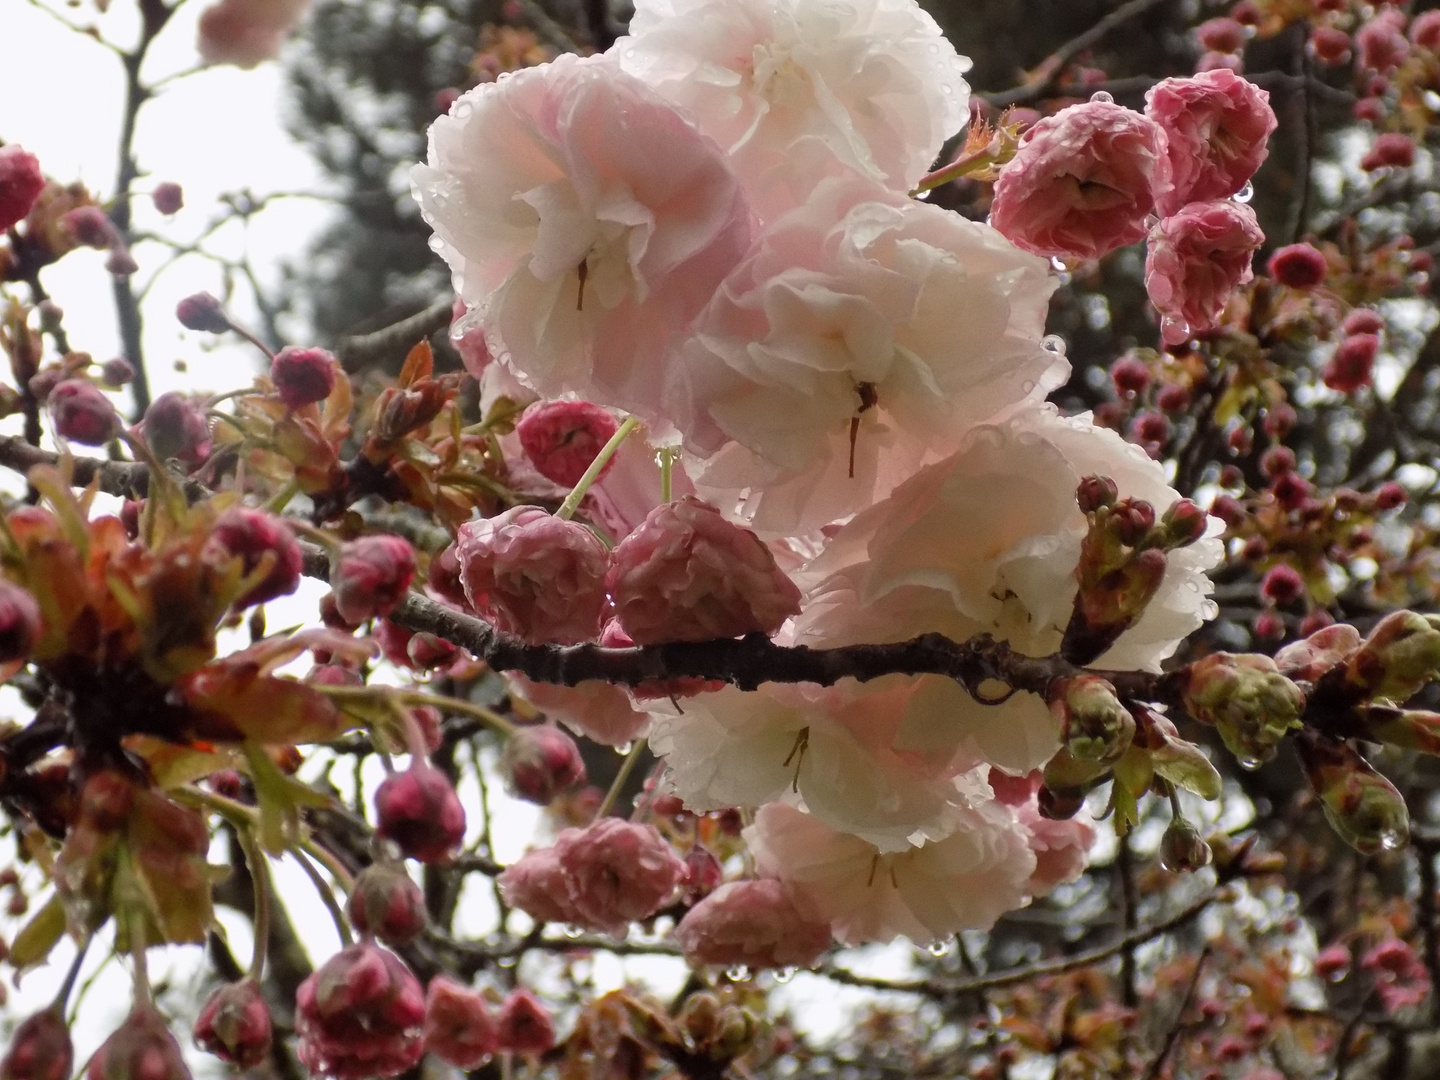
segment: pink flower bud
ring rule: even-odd
[[[1149,367],[1137,357],[1126,355],[1118,359],[1110,368],[1110,374],[1118,394],[1141,395],[1148,388],[1151,377]]]
[[[124,1022],[100,1047],[91,1058],[86,1071],[86,1080],[190,1080],[191,1075],[185,1064],[180,1048],[164,1021],[149,1004],[137,1004]]]
[[[334,356],[324,349],[287,346],[275,354],[270,374],[280,398],[288,409],[295,410],[312,403],[323,401],[329,396],[336,382],[338,365]]]
[[[1315,57],[1323,64],[1341,64],[1350,56],[1350,37],[1345,32],[1330,26],[1318,26],[1313,29],[1310,36],[1310,47]]]
[[[1164,156],[1156,177],[1156,204],[1162,216],[1172,216],[1188,203],[1229,198],[1247,183],[1268,155],[1267,140],[1278,124],[1265,91],[1227,69],[1219,68],[1188,78],[1169,78],[1158,83],[1146,94],[1146,114],[1164,130]]]
[[[1371,149],[1361,160],[1361,168],[1366,171],[1374,171],[1384,167],[1409,168],[1415,163],[1416,148],[1413,139],[1402,133],[1389,132],[1378,135]]]
[[[508,741],[501,762],[502,771],[506,776],[510,790],[519,798],[541,805],[548,805],[560,791],[584,783],[586,776],[585,766],[575,741],[553,724],[542,724],[518,728]]]
[[[235,603],[239,607],[256,605],[295,591],[299,584],[303,561],[301,549],[291,530],[283,521],[263,511],[237,506],[226,511],[216,520],[210,540],[230,555],[242,559],[244,573],[249,574],[256,570],[267,553],[272,557],[271,568],[266,576]]]
[[[1132,431],[1137,441],[1143,444],[1163,444],[1170,438],[1171,430],[1169,420],[1161,414],[1151,411],[1145,411],[1136,415],[1132,423]]]
[[[16,143],[0,147],[0,232],[4,232],[25,219],[44,188],[46,183],[37,158]]]
[[[1270,490],[1279,504],[1288,510],[1297,509],[1309,499],[1312,490],[1312,484],[1297,473],[1292,471],[1277,477],[1272,484]]]
[[[1372,334],[1354,334],[1343,339],[1322,371],[1322,379],[1327,387],[1342,393],[1352,393],[1369,384],[1379,347],[1379,338]]]
[[[1420,48],[1433,53],[1440,52],[1440,10],[1431,9],[1421,13],[1414,18],[1410,25],[1409,36],[1412,43]]]
[[[1268,272],[1278,283],[1295,289],[1308,290],[1320,285],[1326,278],[1328,266],[1325,256],[1310,244],[1301,243],[1280,248],[1271,255],[1267,265]]]
[[[183,189],[180,184],[173,182],[162,182],[156,186],[152,194],[152,201],[157,211],[166,216],[171,216],[178,212],[184,206]]]
[[[1177,383],[1172,383],[1161,387],[1157,393],[1155,400],[1156,405],[1163,413],[1172,414],[1184,412],[1189,408],[1192,402],[1192,393],[1188,386]]]
[[[147,410],[138,430],[155,455],[162,461],[177,460],[192,468],[201,464],[208,458],[213,446],[207,419],[202,405],[197,401],[177,391],[170,391],[154,399]]]
[[[116,246],[112,247],[104,265],[107,272],[117,277],[128,277],[138,272],[139,266],[127,248],[120,246],[117,238]]]
[[[554,643],[566,645],[592,640],[598,635],[606,602],[605,573],[609,555],[597,537],[585,526],[558,518],[535,506],[516,506],[495,517],[467,523],[459,529],[456,547],[465,593],[474,609],[492,619],[500,629],[517,634],[530,644]]]
[[[426,999],[418,981],[399,958],[371,942],[349,946],[331,958],[300,985],[296,1002],[297,1056],[312,1073],[340,1080],[366,1080],[373,1077],[391,1077],[417,1065],[424,1053],[423,1026]]]
[[[614,603],[619,623],[632,640],[641,645],[670,641],[698,641],[742,636],[749,633],[773,634],[800,609],[800,591],[778,566],[772,553],[752,532],[725,520],[716,508],[690,495],[680,501],[657,506],[614,550],[604,584]]]
[[[1271,568],[1266,574],[1261,584],[1261,594],[1279,604],[1289,604],[1295,602],[1304,594],[1305,588],[1303,580],[1297,571],[1287,564],[1280,564]]]
[[[1205,49],[1223,53],[1237,53],[1242,49],[1246,40],[1246,34],[1243,25],[1230,18],[1221,17],[1208,20],[1195,27],[1192,34],[1198,43]]]
[[[1404,486],[1394,481],[1388,481],[1380,486],[1374,494],[1375,505],[1378,510],[1385,511],[1396,509],[1404,505],[1408,500],[1408,492]]]
[[[420,671],[426,671],[445,666],[457,659],[461,652],[458,646],[433,634],[412,632],[387,619],[382,619],[375,623],[372,635],[380,645],[385,657],[393,663]]]
[[[1369,308],[1356,308],[1347,315],[1342,325],[1342,330],[1346,335],[1361,334],[1381,334],[1385,327],[1385,322],[1379,313]]]
[[[753,969],[781,967],[809,967],[816,963],[832,943],[829,923],[809,918],[799,910],[786,887],[774,878],[726,883],[690,910],[676,927],[675,936],[690,964],[724,966],[744,965]]]
[[[362,934],[374,936],[387,945],[398,947],[407,945],[419,935],[428,921],[423,892],[405,871],[403,866],[392,862],[376,862],[359,874],[350,893],[347,910],[355,929]]]
[[[1005,167],[995,185],[990,224],[1023,250],[1050,257],[1093,259],[1145,237],[1145,219],[1154,207],[1152,184],[1164,150],[1164,134],[1151,119],[1112,103],[1094,101],[1071,106],[1038,122],[1026,132],[1014,159]]]
[[[577,484],[597,455],[618,429],[618,423],[608,410],[585,401],[550,401],[536,403],[527,408],[516,427],[516,433],[527,457],[541,475],[563,487],[572,487]],[[598,475],[603,478],[615,464],[613,456]]]
[[[332,570],[332,585],[337,613],[350,624],[358,624],[372,618],[389,614],[405,598],[416,569],[416,553],[408,541],[393,535],[365,536],[344,544]]]
[[[1380,72],[1392,71],[1405,61],[1409,54],[1409,45],[1402,31],[1404,24],[1404,16],[1397,12],[1385,11],[1374,17],[1357,31],[1354,38],[1358,56],[1358,66],[1363,69]]]
[[[555,1044],[555,1033],[553,1021],[548,1011],[528,990],[521,988],[511,992],[499,1010],[496,1031],[496,1050],[525,1054],[542,1054]]]
[[[1274,439],[1284,439],[1293,428],[1298,418],[1295,409],[1287,402],[1281,401],[1267,408],[1263,423],[1264,431]]]
[[[1232,529],[1243,523],[1248,516],[1242,504],[1232,496],[1226,495],[1221,495],[1216,497],[1211,506],[1210,513],[1222,520]]]
[[[651,917],[672,897],[685,872],[685,864],[653,826],[636,824],[608,816],[583,829],[565,829],[555,843],[556,858],[565,874],[573,906],[586,924],[622,936],[628,923]]]
[[[1077,487],[1076,495],[1077,505],[1081,512],[1089,514],[1114,505],[1118,497],[1118,486],[1112,478],[1101,476],[1087,476],[1082,478]]]
[[[21,587],[0,578],[0,663],[10,663],[27,658],[39,639],[42,629],[42,620],[39,607],[32,594]]]
[[[571,890],[555,849],[551,847],[528,852],[509,866],[496,880],[507,905],[526,913],[538,923],[549,922],[580,926],[585,919],[576,909],[571,898]]]
[[[1212,51],[1206,51],[1195,65],[1195,70],[1197,74],[1224,69],[1240,75],[1245,67],[1242,57],[1236,54]]]
[[[117,387],[125,385],[132,381],[135,375],[134,367],[125,358],[117,357],[105,362],[101,367],[102,377],[107,385]]]
[[[482,996],[445,975],[439,975],[432,979],[427,990],[424,1035],[426,1049],[450,1064],[467,1071],[478,1069],[497,1049],[498,1025]]]
[[[1302,638],[1307,638],[1333,625],[1335,620],[1327,611],[1321,608],[1316,608],[1306,614],[1299,624],[1298,632]]]
[[[260,1065],[269,1055],[272,1042],[272,1022],[269,1008],[257,983],[249,978],[225,985],[214,991],[204,1004],[194,1027],[194,1038],[201,1048],[242,1069],[251,1069]]]
[[[0,1080],[71,1080],[74,1061],[72,1041],[60,1010],[52,1007],[33,1014],[16,1027],[4,1057],[0,1062]],[[0,196],[3,196],[3,173],[0,173]],[[3,150],[0,150],[0,167],[3,167]]]
[[[375,792],[378,835],[396,842],[405,856],[429,863],[445,862],[459,847],[465,832],[465,811],[450,781],[437,769],[427,763],[415,763],[406,772],[390,775]]]
[[[70,235],[77,244],[98,249],[107,249],[122,241],[110,218],[100,206],[84,205],[66,212],[60,222],[62,229]]]
[[[684,857],[685,869],[682,884],[687,902],[693,903],[715,891],[723,883],[724,871],[719,859],[710,849],[697,842],[691,846]]]
[[[231,325],[220,300],[209,293],[199,292],[183,298],[176,306],[176,317],[183,326],[191,330],[215,333],[222,333],[230,329]]]
[[[1340,980],[1349,970],[1353,959],[1349,948],[1341,943],[1326,947],[1317,954],[1315,962],[1315,974],[1323,980],[1331,982]]]
[[[1149,297],[1162,316],[1162,336],[1167,345],[1180,344],[1194,333],[1214,329],[1235,290],[1253,278],[1252,258],[1265,239],[1251,207],[1226,200],[1191,203],[1160,222],[1150,234],[1144,280]]]
[[[478,324],[457,334],[454,326],[466,313],[467,309],[463,300],[457,297],[452,309],[451,343],[459,354],[466,371],[478,380],[493,360],[493,356],[487,344],[484,327]],[[444,112],[448,111],[448,107],[437,111]]]
[[[1352,114],[1358,119],[1376,126],[1380,125],[1386,116],[1386,103],[1379,97],[1365,97],[1355,103],[1352,107]]]
[[[92,383],[83,379],[67,379],[57,385],[50,393],[48,401],[57,434],[61,437],[84,445],[99,446],[107,442],[114,433],[117,421],[114,405],[106,395]]]

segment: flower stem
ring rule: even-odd
[[[585,495],[623,442],[639,425],[639,421],[633,417],[629,417],[619,427],[615,433],[601,449],[570,493],[556,512],[556,516],[567,521],[574,515]]]
[[[305,852],[292,848],[291,853],[310,879],[322,902],[330,913],[343,948],[353,943],[353,937],[349,922],[335,895],[334,891],[320,874],[317,868]]]
[[[648,741],[643,737],[635,742],[620,767],[596,814],[596,821],[608,814],[644,752]]]
[[[669,503],[672,499],[672,476],[675,457],[675,452],[672,448],[666,447],[659,450],[658,454],[661,485],[661,503]]]
[[[76,955],[50,1007],[63,1016],[68,999],[77,980],[90,943],[92,938],[87,936],[78,943]]]
[[[980,149],[961,156],[947,165],[935,170],[923,177],[908,194],[912,197],[939,187],[946,183],[964,176],[976,168],[994,160],[998,149],[993,140]]]
[[[265,504],[264,509],[269,512],[275,514],[281,513],[293,498],[300,490],[299,484],[293,479],[288,482]]]
[[[262,976],[268,948],[272,898],[268,864],[253,834],[247,830],[237,830],[236,834],[243,849],[252,879],[254,896],[253,945],[249,976],[258,982]]]

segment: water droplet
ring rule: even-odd
[[[628,741],[615,747],[616,753],[622,756],[630,754],[633,749],[633,742]]]
[[[1251,756],[1238,756],[1237,761],[1240,766],[1248,771],[1253,771],[1259,768],[1263,763],[1263,759]]]
[[[1254,188],[1251,182],[1247,181],[1241,189],[1232,196],[1233,200],[1238,203],[1243,204],[1249,203],[1254,197]]]
[[[948,941],[939,941],[931,944],[928,948],[929,953],[933,956],[940,957],[947,955],[950,950],[950,942]]]
[[[1022,393],[1027,396],[1033,392],[1036,386],[1035,381],[1027,380],[1022,385]]]
[[[572,925],[566,925],[563,930],[564,936],[570,939],[579,939],[583,934],[583,930],[579,927]]]
[[[1096,91],[1089,100],[1093,103],[1113,103],[1114,99],[1110,92],[1103,91]]]
[[[1161,325],[1162,337],[1167,344],[1178,344],[1186,340],[1190,334],[1190,327],[1183,320],[1170,316],[1165,316],[1162,320]]]
[[[1402,831],[1394,829],[1386,829],[1381,832],[1379,839],[1381,847],[1386,850],[1396,850],[1405,844],[1407,838]]]
[[[778,969],[774,974],[774,978],[776,982],[782,984],[790,982],[796,973],[796,969],[792,967]]]
[[[1064,339],[1058,335],[1046,335],[1041,341],[1041,346],[1045,351],[1053,353],[1057,355],[1065,355],[1066,349],[1066,344]]]
[[[939,50],[939,46],[935,43],[928,44],[928,51],[932,54],[938,54]]]
[[[1064,261],[1057,256],[1052,256],[1050,260],[1051,267],[1057,272],[1062,274],[1069,271]]]
[[[920,192],[914,197],[918,200],[923,201],[928,201],[932,193],[929,189]]]
[[[434,251],[438,253],[443,251],[445,246],[444,241],[437,235],[432,235],[428,242],[428,246]]]
[[[749,980],[750,976],[750,971],[746,965],[739,965],[727,969],[726,974],[729,979],[736,982]]]
[[[462,99],[456,102],[452,111],[455,117],[462,120],[467,118],[473,113],[473,107],[470,102]]]
[[[948,84],[943,84],[942,88],[944,93],[948,95],[953,95],[954,89],[952,85],[947,83]]]

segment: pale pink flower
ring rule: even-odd
[[[1150,234],[1144,280],[1151,301],[1162,315],[1162,335],[1167,344],[1180,344],[1192,334],[1215,328],[1234,290],[1253,279],[1253,257],[1265,239],[1252,208],[1229,200],[1190,203],[1160,222]]]
[[[860,513],[836,532],[828,548],[796,578],[807,598],[793,629],[795,642],[819,647],[906,640],[923,632],[943,632],[957,641],[988,632],[1029,656],[1056,652],[1076,593],[1074,573],[1087,523],[1074,498],[1081,477],[1097,474],[1115,479],[1121,494],[1149,501],[1159,515],[1180,497],[1166,482],[1163,467],[1115,433],[1095,426],[1087,417],[1061,418],[1050,406],[1025,411],[1004,422],[975,429],[955,455],[918,473],[882,502]],[[1021,773],[1045,764],[1058,745],[1055,721],[1038,696],[1018,692],[1001,705],[979,705],[951,679],[924,675],[911,702],[903,734],[908,745],[953,752]],[[1104,669],[1152,669],[1204,621],[1210,584],[1204,573],[1222,554],[1217,540],[1203,540],[1168,554],[1165,578],[1144,614],[1096,664]]]
[[[516,426],[516,433],[527,457],[541,475],[562,487],[571,488],[578,483],[601,450],[620,427],[612,412],[586,401],[565,400],[538,402],[527,408]],[[615,464],[613,456],[599,473],[602,478]]]
[[[648,714],[636,709],[629,694],[621,687],[598,680],[584,681],[573,687],[532,681],[517,672],[507,672],[507,677],[512,691],[550,717],[594,741],[611,746],[623,746],[645,734],[651,720]]]
[[[276,56],[284,39],[296,26],[309,8],[310,0],[222,0],[202,11],[199,21],[198,50],[205,62],[214,64],[227,63],[248,69]]]
[[[447,975],[438,975],[431,979],[427,989],[424,1034],[426,1050],[462,1070],[476,1070],[497,1049],[497,1023],[480,993],[462,985]]]
[[[467,318],[468,309],[464,301],[457,297],[453,303],[450,339],[452,345],[460,355],[465,370],[479,381],[494,359],[487,344],[484,327],[478,318]]]
[[[483,316],[491,347],[545,397],[573,392],[598,404],[624,408],[660,425],[666,419],[665,393],[672,374],[666,358],[678,336],[745,252],[753,228],[747,202],[722,150],[651,89],[606,58],[568,55],[467,92],[429,130],[429,162],[412,170],[416,197],[454,274],[456,291]]]
[[[813,966],[832,944],[829,923],[810,920],[799,910],[784,883],[774,878],[728,882],[695,905],[676,926],[675,935],[689,964],[728,967],[742,965],[753,969]]]
[[[653,825],[632,823],[616,817],[605,817],[582,829],[565,829],[556,840],[555,852],[570,891],[571,902],[585,924],[621,936],[627,923],[651,917],[671,899],[685,875],[686,865]]]
[[[762,806],[744,833],[760,874],[777,877],[790,886],[797,905],[809,918],[828,921],[836,938],[849,945],[890,941],[901,935],[920,945],[945,940],[962,929],[988,929],[1003,913],[1023,905],[1036,863],[1025,836],[1009,809],[993,801],[952,807],[953,827],[943,839],[885,854],[860,838],[837,832],[817,819],[781,802]]]
[[[995,185],[990,220],[992,225],[1020,248],[1044,256],[1074,259],[1096,259],[1115,249],[1144,239],[1147,215],[1154,209],[1153,183],[1164,155],[1165,137],[1158,125],[1143,115],[1110,102],[1093,101],[1070,106],[1028,129],[1013,160],[1004,167]]]
[[[1268,155],[1267,140],[1278,124],[1266,91],[1227,69],[1219,68],[1190,77],[1165,79],[1146,92],[1146,114],[1165,131],[1164,158],[1155,180],[1157,210],[1164,216],[1172,215],[1187,203],[1227,198],[1244,187]]]
[[[584,920],[573,903],[565,872],[561,866],[556,849],[551,847],[529,851],[499,875],[497,882],[505,902],[510,906],[523,911],[537,922],[551,922],[579,926]]]
[[[1018,820],[1028,835],[1030,848],[1037,860],[1026,891],[1033,897],[1045,896],[1058,885],[1076,881],[1084,871],[1097,834],[1093,818],[1084,807],[1072,818],[1061,820],[1046,819],[1040,812],[1033,798],[1016,809]]]
[[[778,567],[771,551],[750,531],[725,520],[716,509],[693,496],[655,508],[642,524],[613,550],[605,583],[621,626],[634,642],[641,645],[667,641],[694,641],[738,637],[752,632],[774,635],[788,617],[799,613],[800,591]]]
[[[579,523],[562,519],[535,506],[515,506],[495,517],[466,523],[458,530],[456,549],[466,595],[474,609],[492,619],[500,629],[517,634],[531,644],[557,643],[567,645],[591,640],[598,635],[605,603],[604,580],[608,558],[606,548],[590,530]]]
[[[959,57],[934,20],[912,0],[854,0],[825,4],[812,0],[640,0],[630,23],[630,37],[619,40],[611,50],[624,67],[685,108],[729,153],[765,215],[802,203],[818,179],[850,168],[901,193],[911,188],[930,167],[945,140],[963,127],[968,115],[967,59]]]
[[[793,535],[822,525],[874,501],[926,459],[949,452],[963,427],[1054,387],[1069,370],[1061,357],[1040,347],[1047,304],[1056,283],[1043,261],[1017,251],[997,231],[854,178],[824,181],[806,204],[769,226],[696,323],[696,335],[685,352],[686,402],[676,419],[692,455],[691,473],[702,496],[725,508],[750,488],[745,515],[762,536]]]
[[[387,615],[404,600],[416,569],[416,556],[413,546],[403,538],[392,535],[364,536],[344,544],[332,567],[332,583],[337,613],[350,624],[357,625],[371,618]]]

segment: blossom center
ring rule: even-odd
[[[752,86],[756,94],[778,107],[794,106],[807,104],[813,96],[810,73],[796,58],[793,48],[776,42],[755,45],[752,56]]]

